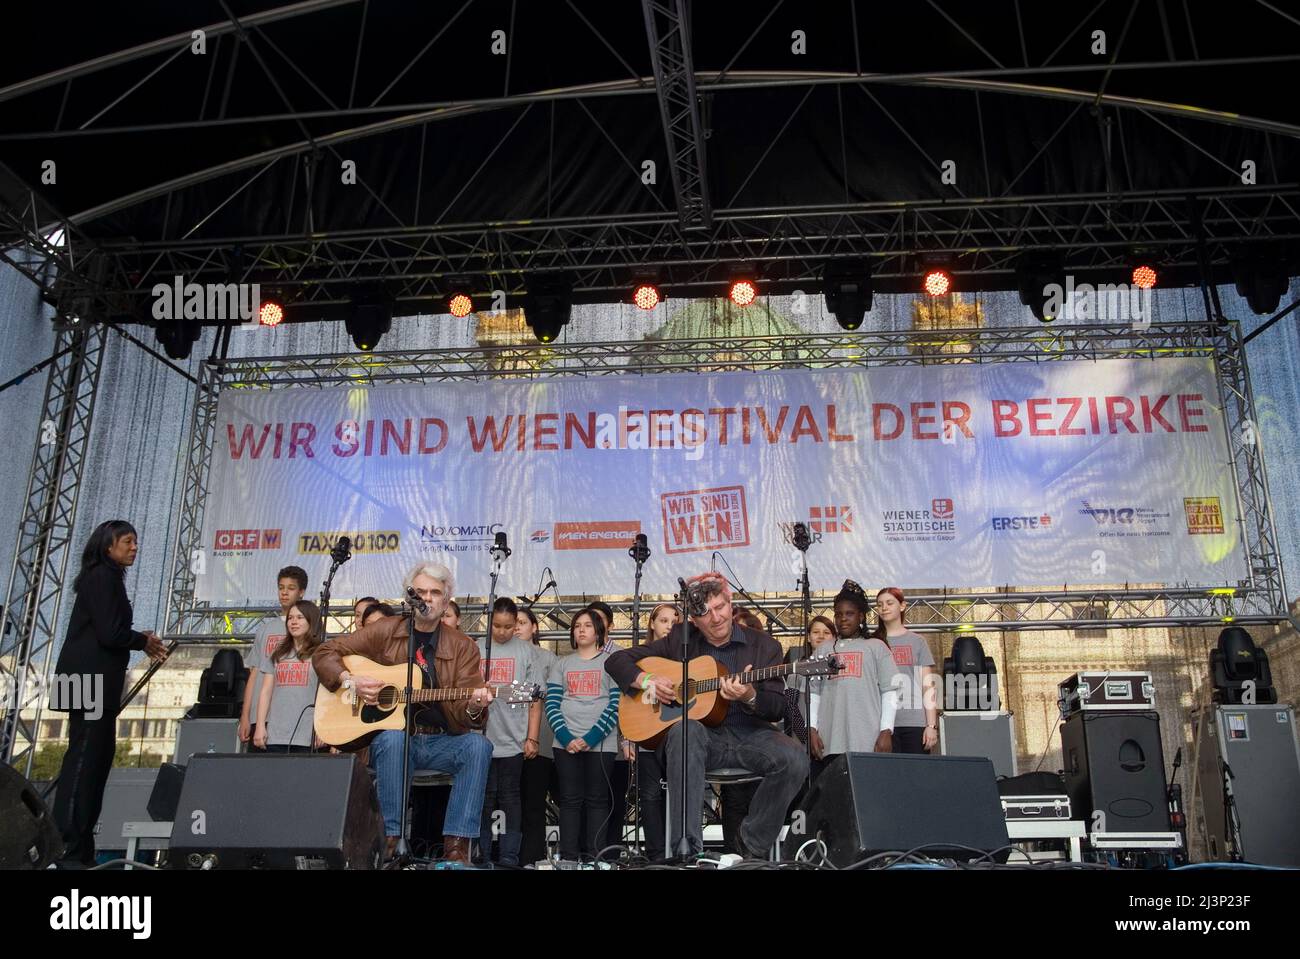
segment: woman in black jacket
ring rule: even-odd
[[[125,569],[134,563],[138,550],[137,533],[128,521],[112,520],[97,526],[82,553],[81,569],[72,587],[76,594],[65,642],[58,658],[51,708],[69,712],[69,743],[59,776],[53,812],[65,842],[64,861],[93,865],[95,856],[93,831],[99,817],[105,788],[114,757],[116,724],[131,650],[141,650],[159,662],[167,656],[164,643],[153,631],[132,631],[132,611],[124,583]]]

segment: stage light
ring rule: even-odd
[[[449,312],[454,316],[458,318],[462,318],[469,315],[473,310],[473,304],[472,299],[468,294],[461,292],[455,292],[450,297],[448,301]]]
[[[1141,263],[1134,266],[1132,273],[1132,284],[1137,288],[1143,290],[1155,289],[1158,281],[1157,271],[1150,265],[1146,263]]]
[[[353,295],[351,310],[345,321],[345,326],[356,347],[363,352],[369,352],[377,346],[383,335],[391,330],[392,312],[392,300],[382,291]]]
[[[564,275],[540,274],[531,278],[528,282],[524,303],[525,320],[541,343],[551,343],[558,337],[563,326],[569,322],[572,306],[572,281]]]
[[[284,320],[284,309],[280,303],[272,299],[262,300],[259,310],[258,318],[261,325],[271,327],[277,326]]]
[[[924,274],[923,285],[924,292],[931,297],[937,297],[946,295],[952,291],[952,277],[946,270],[938,268],[931,268]]]
[[[1277,250],[1263,250],[1233,259],[1232,270],[1236,293],[1245,299],[1253,312],[1259,315],[1268,315],[1277,311],[1282,296],[1286,291],[1289,284],[1289,271],[1282,255]]]
[[[731,301],[738,307],[746,307],[756,299],[757,293],[756,285],[752,280],[745,278],[736,278],[731,281],[728,295]]]
[[[1059,259],[1049,255],[1027,254],[1018,261],[1016,268],[1017,283],[1021,302],[1028,307],[1039,321],[1045,323],[1051,322],[1056,318],[1055,313],[1047,311],[1054,294],[1060,305],[1064,306],[1065,273]],[[1056,290],[1050,293],[1047,288],[1055,286]]]
[[[160,320],[156,327],[156,335],[167,356],[175,360],[183,360],[189,358],[193,344],[197,341],[201,332],[201,325],[181,319]]]
[[[822,291],[828,311],[833,314],[841,327],[849,331],[857,330],[861,326],[864,316],[871,308],[873,295],[870,270],[865,263],[858,261],[832,261],[823,270]]]
[[[655,284],[648,282],[642,282],[636,286],[633,297],[634,304],[640,309],[647,311],[655,309],[662,300],[658,289]]]

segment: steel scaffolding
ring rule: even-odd
[[[5,708],[0,732],[0,761],[9,762],[26,761],[25,771],[30,774],[45,690],[54,666],[53,653],[69,558],[76,546],[71,542],[108,328],[97,325],[59,332],[46,387],[4,610],[0,618],[0,682]],[[22,717],[25,710],[32,710],[31,720]]]

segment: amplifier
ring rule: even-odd
[[[1001,802],[1006,822],[1030,820],[1069,820],[1071,816],[1071,807],[1068,795],[1027,795],[1023,796],[1002,796]]]
[[[1155,692],[1150,673],[1138,672],[1098,672],[1078,672],[1058,685],[1058,704],[1062,720],[1080,712],[1107,711],[1142,711],[1155,709]]]

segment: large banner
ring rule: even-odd
[[[563,594],[631,593],[634,565],[626,552],[636,532],[646,533],[653,555],[643,573],[646,592],[672,592],[678,578],[726,562],[749,590],[793,590],[799,559],[789,540],[793,522],[806,522],[814,540],[808,555],[813,590],[832,589],[850,577],[867,587],[1061,587],[1120,583],[1222,585],[1244,578],[1237,498],[1211,360],[1171,359],[932,365],[875,369],[635,376],[222,393],[197,579],[199,599],[231,604],[270,602],[278,568],[295,563],[308,571],[314,596],[338,536],[351,536],[354,556],[335,578],[334,597],[397,596],[404,570],[421,560],[446,563],[456,573],[458,594],[486,594],[493,534],[504,530],[514,553],[503,569],[500,594],[532,593],[549,565]]]

